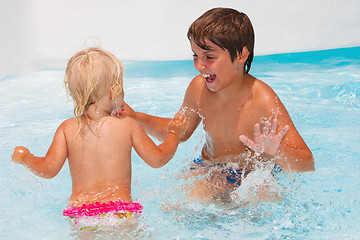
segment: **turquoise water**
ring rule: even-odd
[[[284,201],[240,206],[233,204],[207,204],[190,201],[183,190],[186,182],[182,176],[192,158],[199,155],[198,145],[203,143],[204,132],[199,128],[188,142],[181,144],[175,157],[169,164],[160,169],[150,169],[134,152],[133,157],[133,197],[144,205],[144,211],[139,220],[139,228],[125,230],[82,232],[72,228],[68,221],[61,214],[71,190],[70,174],[67,166],[53,179],[47,180],[36,177],[23,167],[10,163],[10,156],[15,145],[26,145],[37,155],[44,155],[58,126],[63,120],[72,116],[72,102],[67,100],[62,81],[65,69],[49,69],[2,77],[0,81],[0,160],[0,204],[0,239],[7,239],[359,239],[360,231],[358,224],[360,220],[360,153],[360,128],[358,122],[360,118],[360,47],[322,51],[261,56],[256,57],[250,72],[273,87],[287,108],[297,128],[313,152],[315,159],[316,171],[310,173],[279,175],[278,183],[284,187]],[[172,116],[179,108],[187,85],[196,74],[191,61],[168,61],[164,62],[125,62],[125,100],[136,110],[162,116]]]

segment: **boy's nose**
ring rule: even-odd
[[[197,70],[202,70],[206,68],[206,66],[202,60],[200,59],[198,59],[195,63],[194,61],[195,67]]]

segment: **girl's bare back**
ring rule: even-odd
[[[104,202],[121,200],[127,202],[131,202],[131,153],[132,143],[131,132],[133,120],[129,118],[117,118],[112,116],[104,117],[98,121],[87,119],[83,115],[82,120],[82,130],[78,134],[78,125],[75,119],[65,120],[63,129],[68,148],[68,160],[73,184],[72,189],[72,194],[69,199],[69,204],[74,206],[85,203]]]

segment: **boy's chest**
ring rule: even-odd
[[[256,112],[252,111],[250,104],[245,105],[237,102],[233,103],[229,103],[219,104],[221,103],[212,104],[209,102],[203,105],[200,109],[200,113],[203,117],[203,125],[204,129],[207,133],[207,135],[213,139],[218,139],[222,141],[238,141],[238,137],[242,134],[252,137],[253,135],[254,124],[258,122],[259,119]]]

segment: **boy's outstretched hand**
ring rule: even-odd
[[[178,112],[179,113],[176,113],[174,117],[170,122],[168,126],[168,132],[173,134],[179,138],[179,140],[186,131],[189,125],[189,122],[185,115]]]
[[[260,125],[255,123],[254,130],[254,141],[244,135],[239,136],[240,141],[246,145],[251,149],[256,152],[261,154],[264,153],[273,156],[275,155],[285,134],[289,130],[289,126],[287,124],[277,135],[276,132],[278,123],[278,119],[274,119],[271,125],[269,121],[266,121],[261,132]]]
[[[111,115],[119,117],[121,116],[125,116],[134,117],[135,113],[135,111],[126,103],[124,101],[121,107],[122,108],[114,109],[111,114]]]

